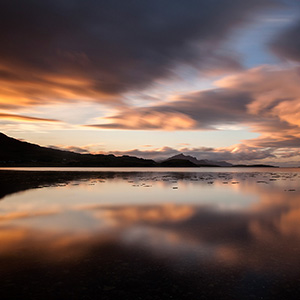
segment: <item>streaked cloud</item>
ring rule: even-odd
[[[295,61],[299,63],[300,61],[300,44],[299,40],[300,22],[300,16],[297,21],[292,24],[293,25],[287,28],[276,37],[271,44],[271,48],[274,52],[276,54],[280,57],[285,60],[291,60]],[[300,7],[299,3],[295,4],[298,5],[295,9],[295,11],[298,11],[298,15],[300,15]]]
[[[88,145],[80,146],[76,146],[68,145],[70,146],[58,145],[49,145],[47,146],[53,149],[64,150],[65,150],[83,154],[89,154],[87,153],[97,154],[103,148],[103,144],[86,144]]]
[[[120,113],[106,118],[110,123],[91,125],[94,127],[145,130],[216,130],[220,127],[245,125],[253,131],[260,133],[261,137],[245,142],[255,147],[298,147],[300,135],[300,125],[299,121],[300,109],[299,101],[300,93],[299,83],[300,75],[298,67],[289,68],[269,66],[262,66],[225,77],[215,82],[217,88],[204,91],[195,92],[180,96],[164,104],[132,109],[121,110]]]
[[[214,148],[204,153],[196,142],[191,145],[180,145],[180,140],[170,148],[165,142],[156,151],[147,146],[148,151],[136,150],[138,143],[133,144],[129,151],[117,151],[113,153],[130,153],[145,157],[158,158],[163,153],[176,154],[179,149],[196,149],[209,159],[222,153],[222,159],[237,161],[245,158],[262,160],[266,158],[296,156],[300,141],[299,69],[300,47],[298,40],[300,10],[297,1],[289,0],[229,0],[217,1],[171,0],[155,1],[133,0],[128,3],[118,0],[103,2],[76,0],[70,2],[29,0],[24,3],[14,0],[0,3],[0,117],[1,129],[9,134],[18,131],[40,132],[72,128],[79,132],[96,129],[127,130],[176,131],[205,131],[245,129],[261,134],[256,138],[225,148]],[[249,33],[249,27],[256,22],[263,25],[263,33],[257,41],[259,45],[253,48],[257,53],[242,51],[243,45],[235,45],[233,41],[243,44],[239,36]],[[270,50],[277,56],[273,62],[284,61],[284,66],[259,66],[246,70],[247,61],[260,61],[252,58],[257,55],[270,56]],[[51,142],[56,147],[82,153],[94,153],[106,150],[97,145],[75,146],[59,145],[64,141],[56,141],[52,135]],[[77,124],[90,125],[79,128]]]
[[[42,211],[32,212],[23,211],[7,213],[4,215],[0,215],[0,222],[4,222],[17,220],[22,219],[33,218],[45,216],[49,216],[54,215],[59,213],[61,212],[57,209],[53,209],[53,210]]]
[[[0,113],[0,121],[2,120],[6,120],[20,122],[18,121],[25,122],[60,122],[59,120],[43,118],[39,118],[35,117],[25,116],[21,115],[4,113]]]
[[[155,0],[150,2],[137,0],[125,2],[117,0],[102,2],[75,0],[71,2],[32,0],[22,3],[16,0],[1,2],[0,9],[0,39],[1,43],[0,56],[0,97],[3,104],[35,105],[60,101],[86,100],[113,105],[123,103],[119,95],[131,91],[139,90],[152,85],[156,80],[169,77],[179,65],[191,65],[204,70],[214,72],[219,69],[236,70],[242,67],[237,55],[222,47],[223,43],[237,26],[242,26],[254,19],[255,13],[272,6],[276,3],[268,0],[254,0],[250,1],[236,0],[210,1]]]

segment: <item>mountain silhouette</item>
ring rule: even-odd
[[[152,160],[128,156],[117,157],[111,154],[107,155],[99,154],[95,155],[91,154],[81,154],[69,151],[66,151],[48,148],[22,141],[9,137],[2,133],[0,133],[0,166],[55,166],[74,167],[72,166],[81,167],[150,167],[156,166],[156,162]]]
[[[189,161],[195,165],[196,166],[203,166],[208,167],[206,166],[224,167],[230,167],[233,165],[229,163],[224,161],[214,161],[203,159],[205,160],[199,160],[193,156],[185,155],[181,153],[182,154],[179,154],[169,158],[168,160],[184,160]]]
[[[233,165],[227,162],[223,161],[199,160],[192,156],[181,154],[183,153],[171,157],[160,163],[150,159],[137,158],[137,157],[125,155],[121,156],[116,156],[112,154],[107,155],[101,154],[83,154],[44,147],[9,137],[2,133],[0,133],[0,167],[85,167],[273,167],[268,165]]]

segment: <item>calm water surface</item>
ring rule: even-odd
[[[243,169],[223,168],[171,169],[95,169],[20,168],[14,170],[0,169],[0,299],[300,299],[300,169]]]

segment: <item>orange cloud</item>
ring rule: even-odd
[[[264,117],[277,118],[293,125],[300,125],[297,117],[300,113],[300,103],[299,105],[300,93],[299,79],[300,77],[300,69],[298,68],[279,69],[271,66],[261,66],[236,75],[226,77],[216,82],[216,85],[222,88],[226,88],[251,93],[253,99],[247,106],[247,112],[254,115],[258,115]]]
[[[15,212],[7,213],[3,215],[0,215],[0,221],[8,221],[27,218],[32,218],[42,216],[52,215],[56,214],[60,212],[59,210],[48,210],[46,211],[39,211],[30,213],[25,211],[23,212]]]
[[[27,122],[51,122],[49,123],[56,122],[60,122],[59,120],[43,118],[32,117],[20,115],[4,113],[0,113],[0,120],[2,119],[11,121],[15,121],[20,122],[18,121]]]
[[[154,223],[173,222],[177,222],[186,220],[190,218],[194,215],[195,211],[193,207],[189,206],[179,205],[167,204],[165,205],[149,207],[139,207],[135,206],[115,208],[112,207],[108,208],[103,207],[99,207],[99,216],[102,218],[110,218],[122,223],[123,224],[128,223],[126,224],[141,222]]]
[[[252,152],[262,153],[261,149],[265,148],[264,153],[270,148],[274,150],[284,148],[299,148],[300,142],[300,88],[299,84],[300,70],[297,66],[282,67],[266,66],[261,66],[229,76],[215,82],[217,88],[209,90],[200,91],[178,96],[174,100],[158,105],[128,109],[120,109],[116,115],[106,118],[107,123],[91,125],[96,128],[107,128],[141,130],[216,130],[225,126],[244,126],[253,131],[261,134],[259,138],[243,141],[244,145],[249,147]],[[242,148],[245,153],[245,147],[238,145]],[[226,153],[231,150],[225,149]]]
[[[221,46],[237,25],[247,24],[254,14],[271,5],[268,0],[258,0],[248,3],[242,0],[223,0],[227,3],[194,2],[187,6],[180,4],[178,8],[169,0],[165,3],[168,9],[162,11],[160,0],[142,6],[137,2],[130,2],[125,7],[120,3],[116,5],[108,1],[100,4],[92,1],[84,2],[80,1],[74,6],[65,5],[58,1],[44,3],[34,0],[38,5],[23,4],[22,9],[23,20],[12,3],[4,3],[0,15],[1,24],[3,29],[0,33],[1,46],[0,53],[0,95],[1,103],[21,105],[30,105],[77,100],[94,101],[111,105],[121,104],[120,96],[127,92],[138,91],[150,86],[158,80],[172,77],[173,69],[184,64],[207,71],[220,69],[233,70],[242,68],[239,58]],[[134,18],[128,23],[128,13],[134,11],[140,18]],[[184,25],[178,30],[178,17]],[[107,18],[109,13],[114,13],[114,18]],[[153,20],[158,20],[154,27]]]
[[[143,113],[135,112],[132,108],[132,110],[126,112],[126,117],[120,116],[107,117],[106,119],[113,121],[107,124],[97,125],[88,125],[91,127],[123,129],[127,129],[140,130],[149,129],[156,130],[154,129],[171,131],[176,130],[189,130],[195,128],[196,124],[195,120],[185,114],[178,112],[167,112],[151,111]]]
[[[44,72],[32,73],[35,75],[28,75],[27,71],[18,66],[16,66],[13,72],[9,67],[2,64],[0,67],[0,105],[3,106],[19,107],[41,105],[64,102],[74,102],[75,100],[86,101],[95,101],[101,103],[106,103],[111,105],[120,104],[121,102],[120,97],[108,94],[99,90],[95,89],[92,79],[76,75],[61,75]]]

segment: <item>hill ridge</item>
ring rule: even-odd
[[[169,158],[168,160],[177,159],[183,160],[187,160],[193,163],[198,166],[209,166],[226,167],[230,167],[233,165],[225,161],[215,161],[204,159],[199,160],[199,159],[190,155],[186,155],[182,153],[179,154],[178,154]]]
[[[0,132],[0,167],[249,167],[253,166],[258,167],[273,167],[266,165],[233,165],[227,162],[223,161],[200,160],[195,157],[181,153],[171,157],[159,163],[149,159],[140,158],[133,156],[126,155],[120,156],[116,156],[113,154],[82,154],[70,151],[50,148],[20,140],[10,137]]]

